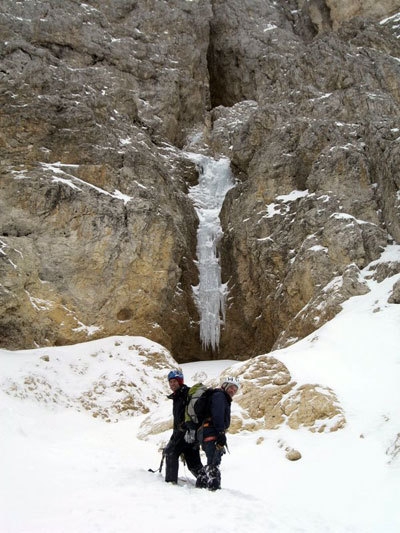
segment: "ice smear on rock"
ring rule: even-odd
[[[210,347],[214,351],[218,349],[220,338],[220,331],[225,319],[225,305],[227,293],[227,285],[222,283],[218,249],[218,245],[223,234],[219,216],[226,194],[234,185],[234,180],[230,168],[230,162],[228,158],[215,159],[203,155],[189,153],[189,158],[196,163],[199,173],[199,181],[197,185],[190,188],[189,195],[193,202],[199,219],[199,224],[197,234],[197,253],[199,276],[199,284],[193,288],[196,302],[200,316],[200,337],[204,350]]]

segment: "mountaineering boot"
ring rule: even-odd
[[[206,468],[208,467],[202,467],[198,473],[196,481],[196,487],[199,488],[207,488],[207,475]]]
[[[213,491],[217,490],[221,488],[221,475],[220,471],[218,467],[214,465],[210,465],[205,467],[206,468],[207,480],[207,488],[212,491]]]
[[[214,465],[207,465],[200,470],[197,477],[196,484],[196,488],[206,488],[213,491],[217,490],[221,488],[221,475],[220,471],[218,467]]]

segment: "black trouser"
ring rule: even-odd
[[[166,469],[165,482],[177,482],[179,465],[179,458],[182,453],[188,467],[188,468],[196,478],[202,467],[198,443],[190,444],[186,443],[183,437],[176,441],[170,441],[165,449]]]
[[[216,441],[214,440],[212,441],[204,442],[202,446],[204,452],[205,452],[207,459],[207,465],[212,466],[220,466],[222,456],[225,452],[224,447],[220,448],[216,446]]]

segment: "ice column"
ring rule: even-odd
[[[211,347],[214,351],[219,347],[220,329],[225,320],[225,305],[227,290],[226,284],[221,283],[221,269],[219,261],[218,245],[223,233],[219,216],[226,193],[235,185],[230,168],[230,159],[222,158],[217,160],[198,154],[188,154],[189,158],[196,163],[199,173],[199,184],[189,189],[189,196],[193,201],[199,220],[197,235],[197,253],[199,276],[199,285],[193,288],[194,294],[200,317],[200,338],[204,349]]]

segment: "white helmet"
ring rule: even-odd
[[[228,378],[224,378],[223,382],[221,384],[221,388],[224,390],[231,385],[233,385],[237,387],[238,390],[240,387],[240,383],[238,379],[239,378],[233,377],[226,377]]]

